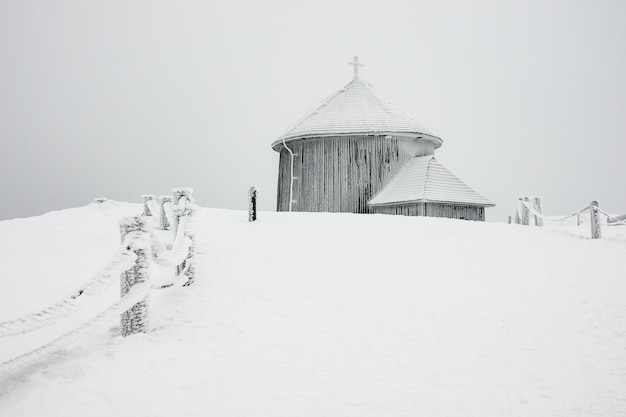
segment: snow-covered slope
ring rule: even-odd
[[[199,260],[197,282],[191,287],[154,291],[151,300],[151,332],[121,339],[115,319],[84,332],[72,343],[26,366],[0,375],[0,415],[5,416],[433,416],[621,416],[626,412],[626,227],[605,227],[603,240],[590,241],[588,227],[539,228],[427,218],[373,215],[286,213],[260,213],[258,222],[250,224],[245,212],[199,209],[196,221]],[[66,295],[106,264],[119,245],[117,219],[139,211],[139,206],[111,202],[0,223],[0,321],[29,313]],[[53,335],[49,329],[28,335],[0,339],[0,362]],[[118,297],[117,287],[101,296]],[[94,312],[80,312],[84,319]]]

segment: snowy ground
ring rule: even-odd
[[[0,366],[0,416],[291,416],[626,416],[626,227],[604,227],[604,239],[589,241],[589,226],[539,228],[427,218],[373,215],[260,213],[260,220],[250,225],[244,212],[201,208],[196,219],[199,258],[198,277],[193,287],[153,291],[151,298],[151,332],[122,339],[114,317],[80,333],[73,342],[19,367]],[[119,245],[118,219],[139,211],[139,206],[109,202],[20,220],[0,222],[0,321],[15,318],[51,304],[74,290],[107,263]],[[98,312],[96,306],[30,335],[0,338],[0,363],[73,328]],[[92,305],[105,306],[119,295],[116,284]]]

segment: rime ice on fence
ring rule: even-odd
[[[122,243],[128,245],[128,249],[133,251],[136,254],[137,258],[133,267],[121,274],[121,296],[124,297],[130,290],[132,286],[141,284],[147,281],[149,276],[148,263],[148,253],[150,245],[149,235],[146,222],[139,217],[128,217],[120,220],[120,228]],[[128,310],[122,313],[120,320],[122,336],[126,336],[136,333],[147,331],[148,323],[148,295],[145,298],[134,305]]]
[[[190,230],[189,224],[194,212],[191,203],[194,201],[192,195],[194,189],[185,187],[183,188],[174,188],[171,190],[173,194],[174,218],[174,229],[175,233],[182,233],[190,239],[191,243],[187,258],[181,264],[176,267],[176,274],[180,275],[184,273],[189,279],[183,286],[189,286],[194,282],[195,276],[195,236]],[[179,230],[183,216],[187,217],[183,229]]]
[[[608,220],[616,217],[605,212],[600,209],[597,201],[592,201],[590,205],[572,214],[559,217],[552,216],[548,217],[544,216],[542,212],[542,208],[541,199],[537,197],[533,197],[531,206],[531,199],[527,197],[518,198],[518,204],[521,200],[523,208],[521,212],[521,219],[522,224],[529,224],[526,220],[532,214],[535,219],[535,225],[539,226],[543,226],[544,220],[548,220],[552,222],[561,222],[576,217],[578,226],[580,226],[582,219],[581,215],[587,211],[590,213],[591,239],[597,239],[601,238],[601,231],[600,214],[606,216]],[[615,223],[626,225],[626,222],[620,222]],[[508,218],[510,223],[511,216]],[[516,212],[520,212],[519,208]]]
[[[592,201],[590,205],[590,212],[591,234],[591,238],[596,239],[601,238],[601,230],[599,212],[599,205],[597,201]]]
[[[249,190],[248,196],[249,200],[249,222],[254,222],[257,218],[257,191],[256,187],[251,187]]]
[[[172,192],[174,198],[173,202],[175,205],[178,204],[180,200],[184,197],[186,197],[189,201],[190,202],[194,202],[194,200],[191,196],[192,192],[193,194],[193,189],[188,187],[179,187],[175,188],[172,188],[171,192]]]
[[[174,229],[174,233],[176,233],[180,222],[180,218],[184,215],[184,212],[187,208],[189,203],[193,202],[191,195],[194,189],[186,187],[182,187],[178,188],[174,188],[171,190],[173,194],[173,205]]]
[[[544,225],[542,216],[543,212],[542,205],[542,198],[536,196],[532,198],[532,206],[536,213],[534,216],[535,224],[536,226],[540,226],[540,227]]]
[[[166,205],[172,205],[172,196],[159,196],[160,206],[160,224],[161,230],[169,230],[171,225],[168,219]]]
[[[195,280],[195,235],[189,231],[189,226],[184,234],[189,238],[191,242],[188,254],[184,262],[185,273],[188,279],[183,286],[188,286],[192,284]],[[191,209],[188,215],[192,216],[193,211]]]
[[[515,224],[521,224],[521,213],[523,204],[522,203],[522,198],[520,197],[517,198],[516,205],[515,218],[514,220]]]
[[[529,204],[530,200],[528,197],[523,197],[521,201],[522,201],[521,212],[521,224],[524,225],[529,225],[530,223],[530,211],[528,207],[528,202]]]
[[[143,200],[143,211],[142,216],[153,216],[157,213],[154,212],[155,199],[155,195],[150,194],[146,194],[141,196]]]

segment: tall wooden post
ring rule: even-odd
[[[521,214],[521,224],[524,225],[529,225],[530,223],[530,211],[527,205],[525,205],[530,203],[530,199],[528,197],[524,197],[522,200],[521,209],[522,209]]]
[[[592,201],[590,205],[590,211],[591,233],[591,239],[597,239],[601,238],[601,229],[599,213],[599,205],[597,201]]]
[[[134,266],[121,274],[121,296],[124,297],[131,289],[134,285],[144,283],[149,279],[148,260],[148,253],[150,241],[147,237],[148,232],[146,222],[139,217],[126,217],[120,223],[120,228],[122,244],[129,233],[137,233],[136,239],[133,239],[128,248],[135,253],[137,258]],[[127,336],[135,333],[146,332],[148,328],[148,295],[145,298],[134,305],[128,310],[122,313],[120,319],[121,336]]]
[[[522,205],[523,207],[522,201],[522,197],[518,197],[517,201],[516,202],[515,223],[516,224],[521,224],[521,219]]]
[[[168,204],[171,205],[172,201],[172,196],[161,196],[159,197],[160,203],[160,224],[161,230],[170,230],[171,225],[167,217],[167,214],[165,206]]]
[[[257,191],[256,187],[251,187],[249,190],[249,195],[248,193],[249,201],[249,222],[254,222],[257,218]]]
[[[155,199],[155,195],[142,195],[143,203],[143,211],[142,216],[153,216],[156,214],[152,212],[152,203],[153,205]]]
[[[194,283],[195,279],[195,266],[196,261],[195,256],[195,243],[196,245],[195,235],[192,231],[188,223],[186,230],[184,231],[185,235],[190,239],[191,243],[189,247],[189,251],[186,258],[182,264],[177,267],[177,276],[181,271],[187,268],[186,275],[188,279],[182,286],[188,286]],[[186,215],[188,216],[188,222],[191,221],[194,214],[193,208],[188,208]]]
[[[183,230],[179,230],[180,221],[183,216],[186,216],[189,222],[193,214],[193,209],[190,204],[193,200],[191,195],[194,190],[191,188],[181,188],[172,188],[174,211],[174,234],[183,233],[191,240],[191,245],[186,259],[180,264],[176,266],[176,276],[180,275],[186,268],[188,280],[184,285],[187,286],[193,284],[195,277],[195,237],[188,226]]]
[[[542,198],[540,197],[535,196],[532,200],[532,206],[537,213],[542,214],[543,214],[542,203]],[[535,221],[535,225],[540,227],[544,225],[543,220],[543,218],[538,215],[535,214],[534,217]]]
[[[178,233],[177,232],[180,221],[180,219],[184,212],[184,208],[180,206],[181,201],[185,200],[188,202],[192,202],[191,195],[194,189],[188,188],[183,187],[181,188],[174,188],[171,190],[173,194],[173,200],[174,234]]]

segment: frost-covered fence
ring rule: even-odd
[[[160,289],[173,287],[177,283],[187,287],[195,281],[195,237],[190,224],[195,209],[191,195],[193,190],[189,188],[172,188],[173,196],[161,196],[160,218],[156,221],[151,213],[156,211],[156,208],[145,207],[147,203],[154,202],[153,196],[144,196],[144,209],[143,216],[123,219],[121,223],[122,240],[131,233],[135,234],[137,244],[132,248],[137,258],[134,266],[123,273],[121,283],[121,294],[123,298],[132,287],[146,282],[150,283],[149,288]],[[148,331],[148,293],[145,298],[121,314],[120,323],[122,336]],[[161,268],[161,272],[173,269],[169,276],[153,277],[152,270]]]
[[[168,217],[172,217],[171,216],[172,207],[171,209],[172,201],[172,196],[159,196],[160,208],[160,226],[162,230],[169,230],[171,225],[170,224]]]
[[[591,238],[592,239],[597,239],[601,237],[601,228],[600,223],[598,201],[592,201],[589,207],[590,211]]]
[[[149,294],[152,289],[170,288],[177,285],[188,286],[195,281],[195,256],[193,222],[195,207],[190,188],[177,188],[172,190],[175,197],[169,196],[162,197],[160,211],[152,194],[143,196],[143,209],[141,215],[122,219],[120,223],[121,245],[109,263],[84,284],[64,298],[37,312],[16,319],[0,322],[0,337],[10,337],[29,333],[53,325],[61,319],[75,314],[87,305],[93,302],[115,283],[120,282],[121,298],[112,303],[99,314],[73,330],[60,336],[55,340],[23,355],[1,364],[3,370],[13,369],[20,364],[39,357],[45,352],[58,348],[78,337],[83,330],[98,325],[106,318],[120,314],[120,333],[124,336],[147,330],[149,318]],[[99,198],[94,201],[101,204],[107,199]],[[154,217],[159,212],[159,218]]]
[[[249,190],[248,196],[249,204],[248,216],[249,222],[251,222],[256,221],[257,217],[257,191],[256,187],[251,187]]]
[[[591,239],[597,239],[601,237],[601,222],[600,217],[604,217],[608,226],[626,225],[626,221],[618,216],[607,213],[600,209],[597,201],[593,201],[586,207],[566,216],[545,216],[543,213],[543,207],[541,197],[519,197],[516,204],[515,220],[515,224],[528,225],[543,226],[545,222],[559,223],[575,217],[578,227],[582,224],[584,219],[583,215],[589,212],[589,218],[591,233]],[[512,215],[507,222],[511,223]]]
[[[142,215],[145,216],[152,216],[156,214],[157,213],[157,209],[155,201],[155,195],[149,194],[145,195],[142,195],[143,202],[144,206]]]
[[[122,220],[120,224],[122,243],[127,245],[126,249],[131,251],[135,254],[136,258],[134,265],[121,274],[121,293],[122,299],[134,285],[146,285],[149,278],[148,259],[148,254],[150,247],[150,238],[146,221],[139,217],[129,217]],[[148,293],[141,301],[135,304],[129,309],[121,314],[121,322],[120,331],[123,336],[139,332],[145,332],[147,328]],[[130,234],[134,234],[132,242],[125,242],[126,238]]]

